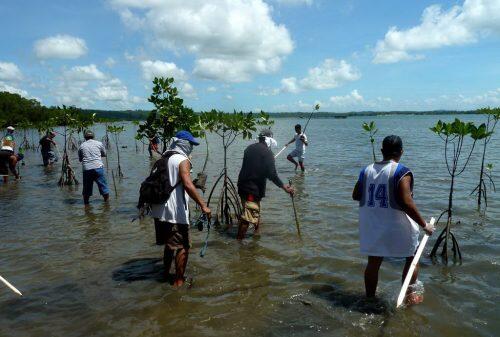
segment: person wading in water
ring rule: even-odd
[[[189,231],[189,209],[188,205],[190,196],[200,207],[202,212],[210,218],[211,212],[203,199],[198,193],[191,179],[191,163],[189,157],[194,147],[200,144],[189,131],[179,131],[176,135],[170,149],[162,155],[168,158],[168,168],[169,182],[170,186],[174,187],[167,201],[163,204],[155,204],[151,205],[151,215],[155,220],[156,242],[159,245],[165,245],[164,252],[164,257],[165,273],[169,276],[170,267],[175,254],[175,274],[174,287],[179,287],[183,285],[185,281],[184,276],[188,260],[189,250],[191,246]]]
[[[295,148],[289,155],[288,153],[287,159],[295,165],[295,169],[296,171],[299,165],[303,173],[305,171],[304,164],[306,146],[308,146],[307,136],[301,130],[301,124],[295,125],[295,131],[296,133],[293,139],[285,145],[287,146],[295,142]],[[297,158],[298,162],[294,160],[294,158]]]
[[[105,202],[109,201],[109,188],[104,173],[102,157],[106,157],[106,151],[104,145],[99,141],[94,140],[94,133],[88,129],[84,135],[85,141],[80,146],[79,151],[78,149],[79,160],[82,164],[83,170],[83,192],[84,204],[88,206],[90,197],[93,193],[93,185],[95,181],[98,186],[100,194],[103,196]]]
[[[264,130],[259,135],[257,143],[248,146],[244,152],[243,164],[238,177],[238,193],[241,198],[243,208],[243,212],[240,217],[239,226],[237,237],[238,240],[243,240],[248,229],[249,225],[253,225],[257,232],[260,222],[261,199],[265,197],[266,183],[266,179],[270,180],[277,186],[290,194],[294,193],[293,188],[284,184],[278,176],[276,170],[274,156],[266,143],[266,139],[272,139],[272,133],[268,130]]]
[[[51,165],[58,160],[58,159],[54,151],[55,147],[57,146],[55,141],[54,140],[56,133],[52,131],[48,131],[46,135],[41,138],[39,142],[41,150],[41,152],[43,163],[44,166],[48,166]]]
[[[4,183],[8,182],[9,169],[14,176],[16,180],[20,179],[19,175],[16,168],[17,162],[22,159],[21,154],[16,156],[14,152],[16,146],[15,141],[14,134],[15,128],[11,126],[8,126],[6,135],[0,140],[0,174],[3,178]]]
[[[399,162],[403,152],[403,143],[399,136],[392,135],[384,138],[382,147],[383,161],[374,163],[362,170],[353,191],[353,199],[359,202],[359,217],[360,249],[362,254],[368,256],[368,263],[364,272],[366,294],[367,298],[375,298],[378,280],[378,272],[384,257],[407,258],[403,269],[402,280],[405,278],[418,245],[419,225],[429,236],[434,232],[434,226],[427,223],[420,214],[413,200],[413,188],[414,180],[412,172]],[[424,298],[411,291],[413,290],[409,287],[407,302],[413,304],[420,303]],[[418,266],[411,280],[410,286],[417,282]]]

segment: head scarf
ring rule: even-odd
[[[278,143],[277,142],[274,138],[270,137],[265,137],[265,141],[269,149],[271,149],[273,147],[278,147]]]
[[[189,157],[193,149],[193,144],[187,140],[174,137],[173,136],[172,141],[172,142],[168,151],[172,151],[179,152],[183,153],[186,157]]]

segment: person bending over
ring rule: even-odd
[[[268,129],[259,134],[258,143],[253,144],[248,146],[244,152],[243,162],[238,179],[238,193],[241,198],[243,208],[243,212],[240,217],[239,226],[237,237],[238,240],[243,240],[248,229],[249,225],[253,225],[257,232],[260,222],[261,200],[265,197],[266,185],[266,180],[269,179],[277,186],[290,194],[294,193],[293,189],[289,186],[284,184],[278,176],[276,170],[274,156],[266,143],[266,139],[272,138],[272,135]]]
[[[51,165],[58,160],[54,150],[57,145],[54,139],[56,135],[57,134],[53,131],[49,131],[46,135],[41,138],[39,142],[40,146],[43,163],[44,166],[48,166]]]
[[[88,129],[84,135],[85,140],[80,146],[78,152],[79,160],[82,164],[83,170],[83,192],[84,204],[88,206],[90,197],[93,193],[93,185],[95,181],[98,186],[100,194],[103,196],[105,202],[109,201],[109,190],[104,171],[102,157],[106,156],[105,146],[99,141],[94,140],[94,133]]]
[[[0,176],[3,176],[4,183],[8,183],[9,168],[11,173],[15,176],[16,180],[21,179],[17,171],[16,167],[19,157],[15,155],[14,151],[16,146],[15,141],[14,134],[15,128],[10,125],[7,129],[6,135],[1,139],[0,144]]]
[[[413,200],[413,191],[414,180],[412,172],[405,166],[399,162],[403,153],[403,143],[399,136],[392,135],[386,137],[383,141],[382,147],[383,161],[371,164],[362,170],[353,191],[353,199],[359,202],[359,224],[360,246],[361,253],[368,256],[368,262],[364,274],[366,295],[369,299],[375,297],[377,286],[379,269],[384,257],[406,258],[401,280],[404,281],[418,246],[419,226],[429,235],[433,233],[434,226],[426,223],[420,214]],[[424,298],[415,294],[409,286],[407,303],[420,303]],[[418,265],[411,279],[411,285],[415,285],[418,275]]]

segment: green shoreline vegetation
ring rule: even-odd
[[[17,94],[6,92],[0,92],[0,127],[5,127],[9,125],[17,126],[29,123],[31,125],[35,127],[37,124],[46,122],[51,119],[56,118],[60,113],[59,107],[47,107],[43,105],[35,99],[31,99],[25,98]],[[452,110],[435,110],[431,111],[371,111],[349,112],[315,112],[315,118],[333,118],[364,117],[390,115],[450,115],[477,114],[482,113],[476,110],[457,111]],[[108,110],[86,109],[77,109],[82,116],[95,114],[97,120],[118,121],[131,121],[146,120],[150,112],[146,110]],[[275,112],[269,114],[274,118],[306,117],[309,112]]]

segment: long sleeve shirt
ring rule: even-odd
[[[269,179],[278,187],[282,188],[284,184],[278,176],[276,170],[274,156],[265,143],[257,143],[249,146],[245,149],[242,167],[239,174],[238,183],[238,191],[239,195],[245,197],[251,194],[258,200],[262,199],[265,195],[266,185],[266,180]]]

